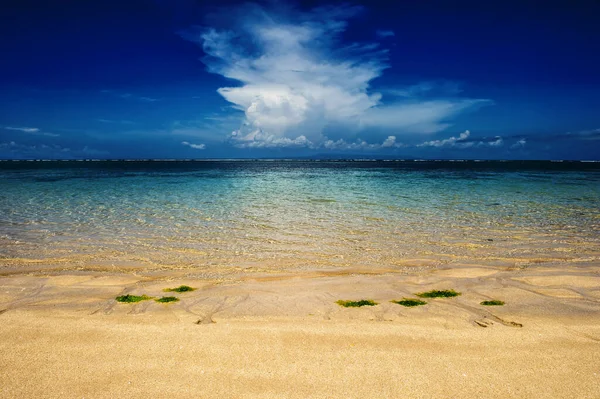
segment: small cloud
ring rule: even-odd
[[[321,147],[332,150],[375,150],[406,147],[404,144],[396,142],[396,136],[389,136],[381,143],[369,143],[361,139],[358,139],[354,142],[347,142],[342,139],[335,141],[331,140],[327,140]]]
[[[600,127],[599,129],[585,130],[574,133],[575,136],[577,136],[583,140],[600,140]],[[567,133],[569,135],[573,133]]]
[[[188,146],[191,148],[200,150],[204,150],[206,147],[206,145],[204,144],[196,144],[190,143],[186,141],[181,142],[182,145]]]
[[[395,35],[394,31],[390,30],[377,30],[376,33],[379,38],[394,37]]]
[[[154,102],[159,101],[159,99],[151,97],[134,95],[135,94],[129,93],[120,93],[116,91],[112,90],[100,90],[101,93],[106,94],[110,94],[123,99],[130,99],[147,102]]]
[[[417,147],[455,147],[464,148],[468,147],[473,146],[473,142],[466,142],[470,135],[470,131],[467,130],[459,135],[459,137],[451,137],[447,139],[441,140],[426,141],[426,142],[417,145]]]
[[[496,135],[495,140],[488,142],[487,141],[487,145],[491,146],[492,147],[498,147],[503,145],[503,140],[501,137],[497,136]],[[479,145],[485,145],[486,143],[482,142],[479,143],[483,143]]]
[[[98,122],[110,124],[120,124],[133,125],[136,123],[131,121],[125,120],[113,120],[105,119],[99,118],[101,119],[96,119]]]
[[[511,146],[512,149],[521,148],[525,147],[525,146],[527,142],[525,138],[519,139],[516,143]]]
[[[58,137],[61,135],[57,134],[48,132],[44,132],[39,129],[40,128],[22,127],[12,127],[8,126],[3,128],[6,130],[14,131],[18,131],[29,134],[45,136],[50,137]]]
[[[147,102],[154,102],[158,101],[158,99],[149,97],[138,97],[139,100]]]
[[[281,137],[272,134],[266,133],[259,129],[257,129],[244,135],[240,130],[232,131],[230,138],[236,148],[302,148],[300,147],[314,148],[314,144],[303,135],[301,135],[295,138]]]
[[[8,126],[4,128],[7,130],[18,131],[19,131],[27,133],[35,133],[40,131],[40,129],[39,128],[21,127],[12,127]]]
[[[87,155],[95,155],[99,156],[108,154],[108,152],[101,150],[97,150],[86,145],[83,148],[79,153]],[[64,149],[62,150],[64,151],[72,151],[68,148]]]
[[[462,149],[467,148],[488,146],[491,147],[501,147],[504,143],[503,138],[499,136],[489,139],[483,138],[478,140],[470,139],[470,131],[466,130],[457,137],[451,137],[447,139],[429,141],[416,145],[416,147],[425,147],[448,148],[458,148]]]
[[[382,148],[390,148],[398,146],[402,144],[396,143],[396,137],[394,136],[388,136],[388,137],[381,145]]]

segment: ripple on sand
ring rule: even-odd
[[[515,280],[523,282],[532,285],[547,287],[550,286],[571,286],[587,288],[591,288],[600,286],[600,277],[595,277],[587,275],[548,275],[546,276],[535,276],[512,278]]]
[[[551,288],[539,288],[535,290],[535,291],[544,295],[561,298],[580,298],[583,296],[578,293],[568,289],[559,288],[555,289]]]
[[[486,268],[452,268],[448,269],[442,269],[434,271],[434,274],[438,276],[458,278],[476,278],[483,277],[495,274],[499,271],[498,270]]]

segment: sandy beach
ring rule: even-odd
[[[218,281],[179,278],[176,272],[122,273],[75,271],[8,274],[0,278],[0,348],[1,358],[0,396],[57,398],[168,397],[179,395],[208,398],[390,398],[525,397],[548,398],[597,398],[600,391],[600,268],[589,265],[560,268],[537,266],[522,268],[478,267],[470,265],[405,272],[397,270],[349,269],[270,274],[264,273],[240,274],[236,280]],[[174,293],[181,301],[164,305],[151,300],[131,304],[115,302],[116,295],[131,294],[158,297],[166,294],[161,290],[182,284],[197,288],[194,292]],[[432,289],[455,289],[463,294],[457,297],[427,299],[427,305],[410,308],[389,302]],[[345,309],[335,303],[339,300],[373,299],[378,306]],[[492,299],[505,301],[505,306],[484,307],[479,302]]]

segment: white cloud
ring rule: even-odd
[[[396,137],[394,136],[388,136],[388,138],[381,144],[382,148],[387,148],[398,147],[403,146],[399,143],[396,143]]]
[[[526,146],[527,140],[524,138],[519,139],[516,143],[511,146],[511,148],[515,149],[516,148],[522,148]]]
[[[487,104],[487,100],[480,100],[465,99],[461,100],[436,100],[416,102],[407,102],[397,103],[390,105],[384,105],[367,110],[359,119],[360,126],[365,127],[382,127],[390,129],[399,130],[404,133],[428,134],[442,131],[452,125],[445,121],[453,116],[470,108]]]
[[[187,146],[194,149],[203,150],[207,147],[206,146],[205,144],[196,144],[190,143],[186,141],[184,141],[180,144]]]
[[[371,150],[407,147],[404,144],[397,142],[395,136],[389,136],[381,143],[369,143],[359,138],[355,141],[349,142],[343,139],[339,139],[336,141],[328,139],[318,142],[313,142],[302,135],[293,139],[285,137],[279,137],[260,131],[258,129],[242,137],[239,137],[239,131],[232,132],[231,138],[233,145],[239,148],[306,148],[317,149],[340,150]]]
[[[238,130],[231,133],[231,140],[237,148],[272,148],[295,147],[305,147],[314,148],[315,145],[303,135],[297,137],[293,139],[285,137],[281,137],[271,134],[262,132],[259,128],[242,136]]]
[[[480,145],[486,145],[486,144],[492,147],[498,147],[503,145],[503,140],[501,137],[497,136],[494,141],[486,142],[488,143],[482,142],[480,142]]]
[[[504,143],[502,137],[497,136],[492,140],[476,140],[470,139],[470,131],[466,130],[457,137],[451,137],[447,139],[428,141],[416,145],[416,147],[425,147],[448,148],[462,148],[483,147],[487,146],[492,147],[501,147]]]
[[[320,147],[332,150],[374,150],[407,147],[404,144],[396,142],[396,136],[389,136],[381,143],[367,143],[366,141],[359,139],[353,142],[347,142],[342,139],[336,141],[330,140],[326,140]]]
[[[50,137],[58,137],[61,135],[57,134],[48,132],[44,132],[39,129],[40,128],[22,127],[15,127],[7,126],[3,128],[6,130],[14,131],[18,131],[29,134],[45,136]]]
[[[389,37],[393,37],[395,36],[395,32],[391,30],[377,30],[376,33],[378,37],[383,38]]]
[[[380,76],[387,67],[387,49],[381,49],[379,43],[343,43],[340,38],[346,27],[348,19],[360,12],[361,8],[348,6],[320,8],[309,12],[266,9],[256,5],[248,5],[241,9],[228,10],[218,17],[221,27],[229,20],[229,29],[208,28],[182,33],[182,37],[200,44],[207,55],[204,59],[209,71],[239,82],[238,86],[220,88],[218,92],[237,109],[244,112],[243,124],[228,139],[239,147],[267,147],[290,146],[318,147],[330,141],[325,132],[335,131],[344,136],[341,140],[355,142],[349,137],[369,136],[369,129],[378,129],[396,136],[400,134],[427,134],[441,131],[450,126],[450,120],[457,114],[490,102],[486,100],[462,98],[430,99],[426,101],[398,99],[388,103],[382,102],[382,95],[371,87],[372,80]],[[381,30],[389,37],[393,32]]]
[[[438,140],[428,141],[417,145],[417,147],[454,147],[465,148],[470,147],[474,145],[474,143],[465,141],[469,138],[470,132],[467,130],[459,135],[458,137],[451,137],[447,139],[442,140]]]
[[[39,128],[21,127],[14,127],[6,126],[5,128],[6,130],[19,131],[27,133],[36,133],[40,131],[40,129]]]

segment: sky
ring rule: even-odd
[[[339,157],[446,159],[600,159],[600,1],[535,1],[472,2],[448,1],[396,2],[375,0],[348,2],[312,1],[149,0],[105,1],[72,0],[50,1],[4,0],[0,12],[0,159],[249,158]]]

